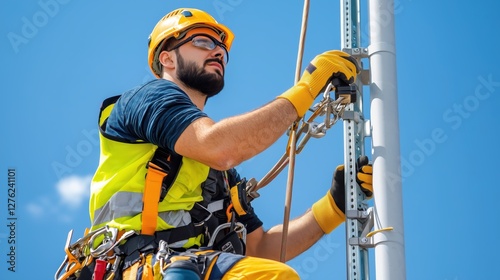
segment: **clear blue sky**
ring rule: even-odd
[[[63,248],[69,229],[75,229],[74,242],[88,226],[88,183],[98,163],[99,152],[96,123],[99,106],[102,100],[153,78],[147,66],[147,37],[158,20],[166,13],[178,7],[196,7],[207,11],[234,31],[236,37],[232,48],[225,89],[208,103],[206,111],[216,120],[246,112],[265,104],[293,84],[303,5],[302,1],[253,1],[235,0],[183,1],[99,1],[42,0],[38,1],[4,1],[0,10],[0,43],[2,62],[2,98],[0,114],[2,137],[0,148],[0,279],[51,279],[64,256]],[[498,1],[465,1],[396,0],[396,38],[406,254],[407,279],[463,280],[468,279],[497,279],[499,222],[497,165],[499,156],[495,113],[500,101],[499,38]],[[312,139],[297,159],[292,209],[292,216],[299,216],[328,190],[334,168],[343,161],[343,133],[341,125],[336,125],[322,139]],[[289,262],[306,279],[345,279],[345,227],[341,226],[304,254]],[[339,1],[311,1],[304,64],[323,51],[340,48]],[[267,228],[282,222],[286,177],[285,172],[264,189],[253,205]],[[283,153],[287,138],[283,137],[273,147],[238,167],[243,176],[262,178]],[[15,169],[16,190],[15,225],[15,274],[7,270],[11,243],[7,205],[9,168]],[[444,135],[439,141],[431,140],[436,130]],[[369,45],[369,37],[363,36],[362,46]],[[363,33],[367,35],[367,23],[363,22]]]

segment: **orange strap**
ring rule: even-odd
[[[156,230],[158,211],[158,207],[160,196],[162,183],[164,178],[167,174],[161,168],[154,164],[150,162],[148,165],[148,171],[146,177],[145,184],[145,188],[143,196],[142,228],[141,234],[148,235],[153,235]]]
[[[228,219],[228,222],[231,222],[232,218],[232,213],[231,211],[233,207],[233,206],[232,202],[231,205],[230,203],[226,210],[226,215]]]

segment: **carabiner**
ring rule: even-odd
[[[113,246],[116,242],[117,235],[118,233],[118,229],[116,228],[110,228],[109,226],[105,226],[105,227],[99,230],[91,237],[89,241],[90,247],[90,255],[96,258],[108,252]],[[104,238],[101,244],[94,249],[93,246],[95,241],[97,237],[101,237],[99,236],[103,236]]]

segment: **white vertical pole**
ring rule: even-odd
[[[376,279],[391,280],[406,280],[402,195],[398,110],[395,39],[394,22],[394,0],[369,0],[369,10],[370,44],[368,48],[371,74],[370,91],[370,115],[372,126],[373,179],[374,193],[375,231],[392,227],[392,230],[383,230],[374,234]]]

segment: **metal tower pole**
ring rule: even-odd
[[[356,182],[356,162],[360,155],[364,155],[365,124],[363,116],[362,95],[362,79],[357,79],[357,89],[355,101],[347,105],[342,117],[344,121],[344,146],[345,152],[344,156],[346,199],[345,205],[346,221],[345,225],[346,229],[346,240],[347,244],[346,251],[347,279],[352,280],[369,280],[369,267],[367,247],[363,246],[364,241],[363,237],[364,233],[366,217],[366,211],[368,207],[365,202],[365,196]],[[341,0],[341,44],[342,50],[352,54],[358,61],[361,66],[360,31],[360,25],[359,0]]]
[[[369,0],[369,8],[370,44],[368,49],[371,73],[370,96],[372,135],[374,206],[375,229],[372,242],[375,246],[375,257],[376,279],[391,280],[406,280],[403,218],[402,195],[402,188],[400,156],[396,67],[395,34],[394,27],[394,0]],[[393,230],[382,230],[390,228]]]

